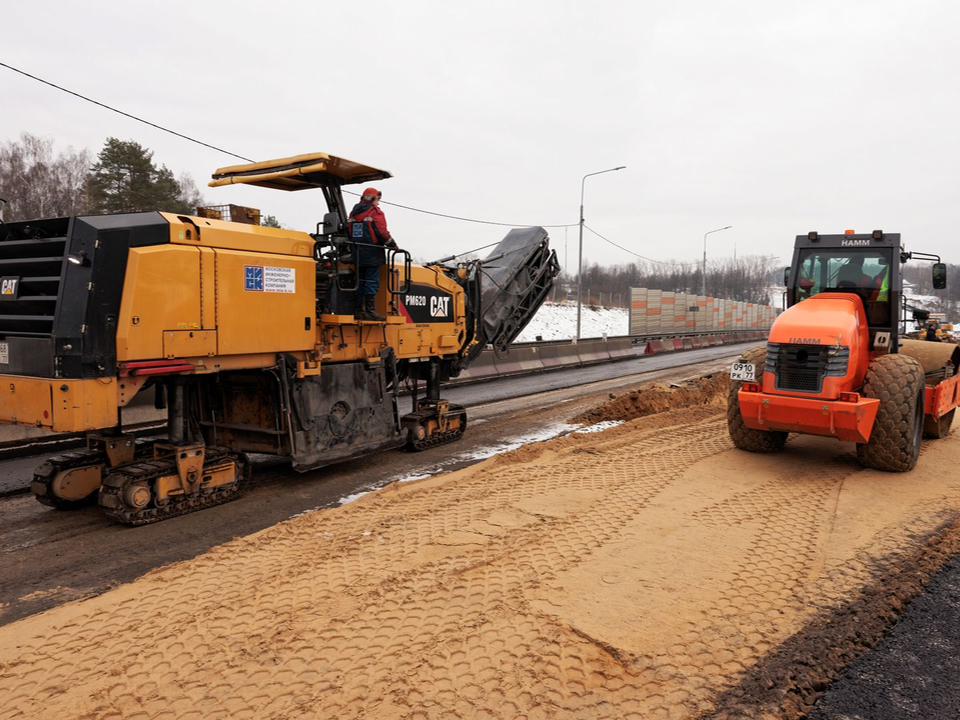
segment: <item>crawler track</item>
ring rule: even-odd
[[[132,526],[145,525],[221,504],[234,499],[241,493],[244,481],[248,479],[251,471],[250,463],[241,455],[219,448],[207,448],[205,466],[230,458],[239,465],[238,479],[230,485],[213,489],[208,493],[188,496],[159,507],[155,506],[136,511],[124,506],[123,493],[128,484],[143,483],[149,485],[159,477],[177,473],[174,459],[145,460],[113,470],[105,477],[101,492],[100,503],[105,515],[116,522]],[[115,498],[114,508],[109,506],[110,501],[104,498]]]

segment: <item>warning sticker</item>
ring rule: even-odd
[[[272,293],[286,293],[291,294],[296,292],[295,282],[296,278],[296,273],[294,268],[262,266],[252,266],[246,265],[244,269],[244,289],[248,291]]]

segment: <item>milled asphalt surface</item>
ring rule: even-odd
[[[848,667],[842,676],[834,682],[809,715],[809,720],[953,720],[960,718],[960,558],[955,557],[929,582],[924,592],[914,600],[886,638]]]

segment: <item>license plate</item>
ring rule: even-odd
[[[751,382],[756,381],[756,368],[754,364],[750,363],[734,363],[731,368],[730,374],[731,380],[742,381],[746,381]]]
[[[3,342],[5,343],[0,343],[0,364],[9,364],[9,343]]]

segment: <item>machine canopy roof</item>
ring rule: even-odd
[[[214,172],[209,187],[216,187],[240,183],[288,191],[370,182],[392,177],[391,173],[348,160],[324,153],[311,153],[273,160],[221,168]]]

